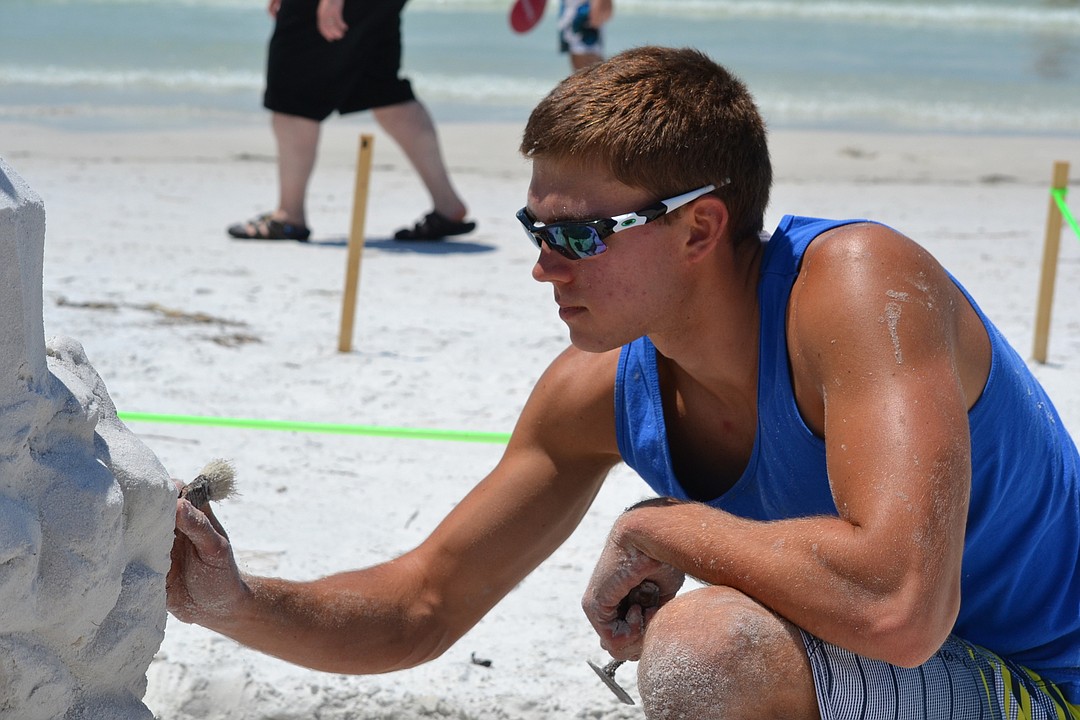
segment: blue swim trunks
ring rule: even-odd
[[[589,17],[590,7],[589,0],[561,0],[558,18],[558,26],[560,41],[560,52],[576,55],[603,55],[603,46],[600,31],[589,24]]]

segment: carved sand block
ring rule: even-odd
[[[146,688],[146,671],[163,638],[166,619],[165,582],[172,539],[176,489],[159,460],[119,420],[104,383],[87,359],[80,344],[69,339],[44,340],[42,293],[45,211],[39,196],[0,157],[0,720],[151,720],[154,716],[141,701]]]

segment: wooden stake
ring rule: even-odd
[[[374,139],[372,134],[360,134],[354,193],[354,200],[351,226],[348,243],[346,274],[338,348],[340,352],[349,352],[352,348],[352,341],[362,253],[365,239],[364,230]]]
[[[1047,355],[1051,314],[1063,217],[1052,194],[1049,201],[1049,207],[1035,325],[1033,357],[1037,362],[1045,364],[1047,360]],[[1057,161],[1053,166],[1052,189],[1064,189],[1068,187],[1069,166],[1067,162]]]

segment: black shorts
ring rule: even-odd
[[[282,0],[273,34],[269,44],[264,106],[273,111],[322,121],[336,110],[342,114],[397,104],[414,99],[410,83],[399,76],[401,56],[401,38],[400,15],[407,0],[345,0],[344,17],[348,30],[344,38],[331,43],[319,34],[316,23],[317,0]]]

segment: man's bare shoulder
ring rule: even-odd
[[[585,446],[591,452],[617,454],[614,415],[614,384],[620,349],[599,353],[587,352],[571,346],[558,355],[538,380],[515,433],[537,433],[549,438],[578,447]]]
[[[858,222],[833,228],[823,233],[812,241],[805,252],[802,265],[804,270],[815,264],[828,266],[834,271],[842,267],[857,270],[862,262],[883,263],[886,259],[911,263],[935,262],[928,251],[911,238],[888,226],[871,222]]]
[[[886,226],[872,223],[857,223],[832,229],[815,239],[805,251],[799,276],[793,289],[789,311],[798,328],[811,332],[853,323],[859,324],[879,320],[884,308],[897,301],[933,308],[936,302],[957,291],[949,276],[933,256],[914,240]]]
[[[605,386],[609,392],[613,392],[614,379],[621,348],[599,353],[582,350],[571,345],[561,352],[550,364],[543,377],[555,381],[576,384],[580,383],[582,390],[593,388],[598,390]]]
[[[814,240],[807,250],[788,305],[788,343],[795,383],[806,399],[809,387],[836,387],[842,377],[849,387],[855,377],[880,379],[919,368],[960,368],[972,393],[976,392],[987,359],[985,333],[973,310],[947,272],[927,250],[909,237],[880,224],[859,223],[830,230]]]

